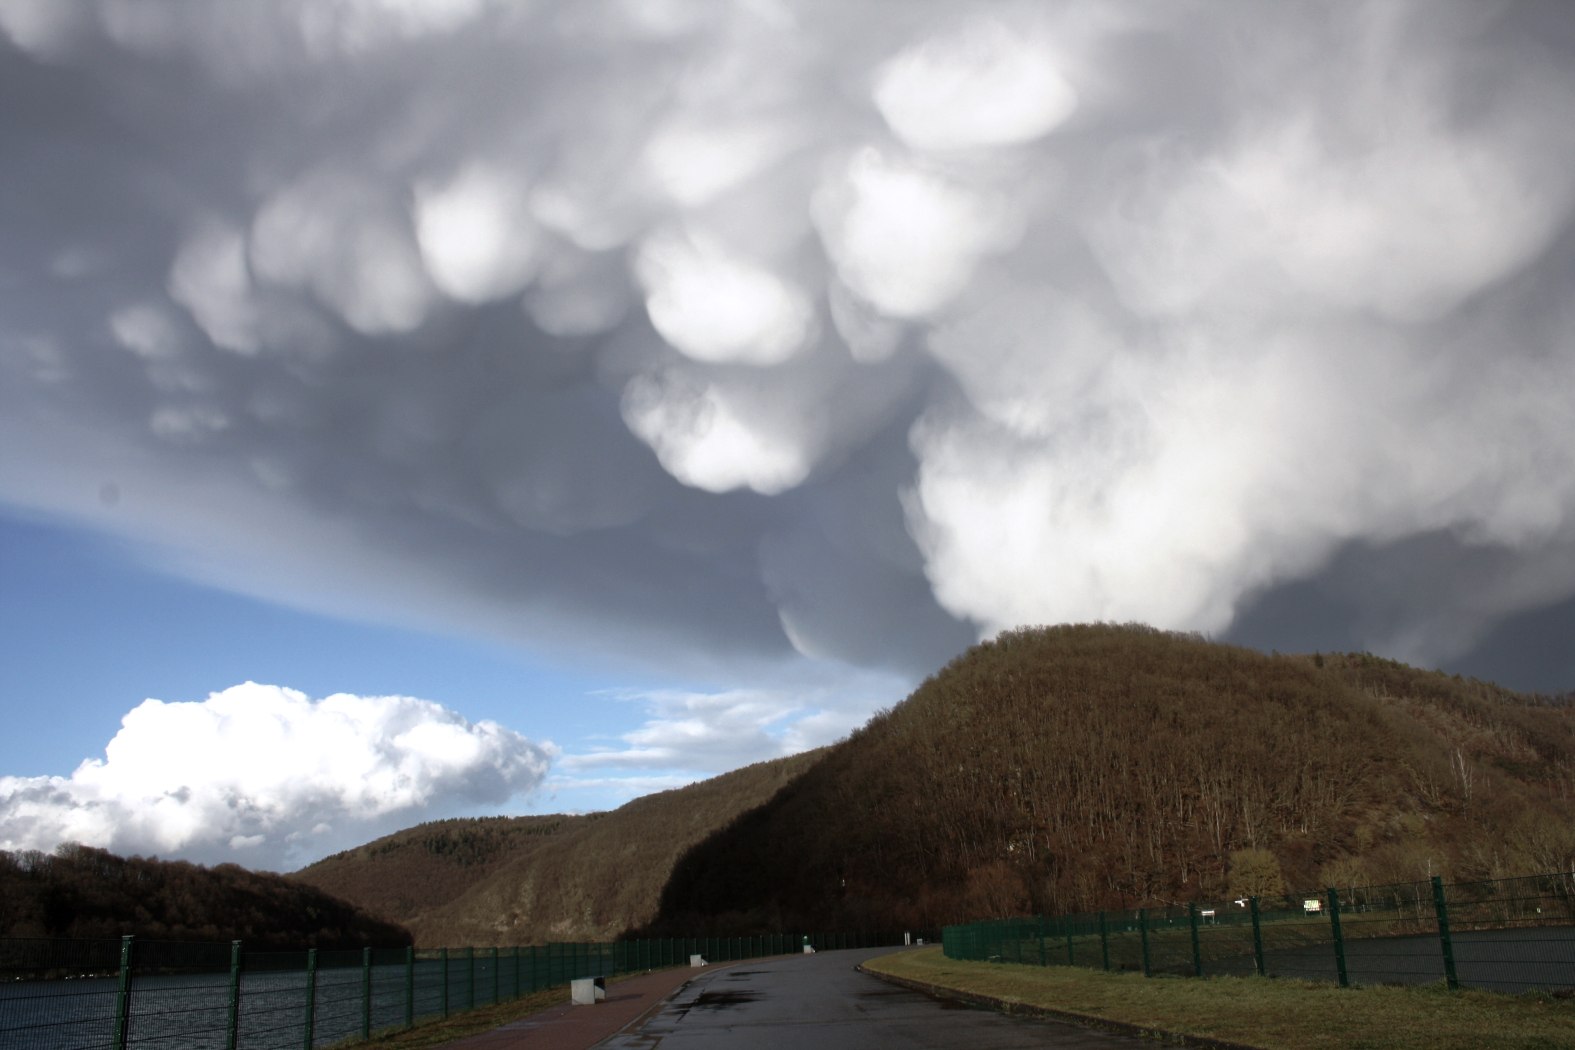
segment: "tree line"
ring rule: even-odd
[[[119,856],[98,848],[66,843],[51,853],[0,851],[0,937],[108,938],[129,934],[156,940],[241,940],[254,949],[397,947],[411,944],[411,934],[400,925],[369,915],[354,905],[301,882],[228,864],[210,868],[188,862]]]

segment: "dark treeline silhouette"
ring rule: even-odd
[[[155,940],[242,940],[249,949],[302,948],[398,947],[412,943],[410,932],[317,889],[277,875],[253,872],[231,863],[210,868],[186,862],[118,856],[103,850],[69,843],[50,854],[34,851],[0,852],[0,936],[94,938],[131,934]]]
[[[771,800],[688,852],[675,868],[649,932],[926,927],[1009,914],[1074,912],[1309,888],[1413,881],[1437,874],[1459,880],[1568,869],[1575,861],[1575,711],[1565,698],[1531,697],[1365,655],[1270,655],[1143,627],[1069,626],[1013,631],[965,653],[892,710],[880,714]]]

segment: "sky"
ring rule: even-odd
[[[1549,2],[882,3],[821,0],[295,0],[213,5],[164,0],[0,0],[0,849],[49,849],[72,840],[130,853],[287,870],[419,821],[489,813],[584,812],[839,739],[976,642],[1020,625],[1136,621],[1279,652],[1362,650],[1536,692],[1575,690],[1575,7]]]

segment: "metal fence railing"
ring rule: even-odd
[[[1256,974],[1336,981],[1341,985],[1445,983],[1450,989],[1466,986],[1510,993],[1575,989],[1575,872],[1446,885],[1440,879],[1379,887],[1330,888],[1320,892],[1052,917],[1019,918],[949,926],[942,931],[945,956],[955,959],[1089,967],[1196,976]]]
[[[902,944],[904,934],[776,934],[742,937],[650,939],[505,948],[246,951],[240,942],[164,942],[128,937],[117,940],[0,939],[0,1050],[301,1050],[349,1042],[570,983],[573,979],[688,965],[692,954],[716,962],[800,952],[806,944],[821,950]]]

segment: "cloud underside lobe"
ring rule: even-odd
[[[499,806],[536,788],[544,778],[552,752],[493,722],[472,723],[433,702],[405,697],[364,697],[340,694],[316,700],[286,688],[248,683],[213,694],[202,702],[146,701],[127,714],[102,759],[87,760],[69,777],[0,777],[0,849],[49,849],[71,840],[126,854],[175,855],[206,862],[239,860],[253,867],[285,869],[421,820]]]
[[[926,672],[975,636],[1024,622],[1127,620],[1224,633],[1257,598],[1364,552],[1401,550],[1354,643],[1426,663],[1462,654],[1498,621],[1575,595],[1575,347],[1571,16],[1557,5],[1155,5],[543,4],[45,4],[0,2],[0,123],[10,195],[0,205],[0,496],[164,542],[178,572],[318,607],[701,665],[794,654]]]

